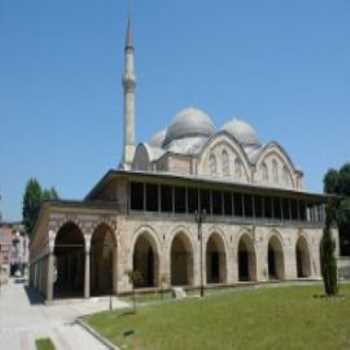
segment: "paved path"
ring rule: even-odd
[[[63,349],[64,350],[104,350],[107,348],[75,323],[75,319],[80,316],[108,309],[108,300],[93,300],[48,306],[43,305],[38,295],[28,288],[22,283],[17,283],[13,280],[6,286],[2,286],[0,293],[0,349],[13,350],[35,350],[35,340],[39,337],[50,337],[54,343],[57,350]],[[121,307],[125,307],[125,303],[118,301],[116,298],[113,302],[115,308]]]

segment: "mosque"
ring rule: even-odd
[[[108,171],[81,201],[62,200],[46,202],[42,205],[31,246],[30,284],[39,290],[48,302],[59,298],[88,297],[113,294],[118,295],[130,292],[132,288],[128,275],[132,271],[138,271],[141,277],[135,285],[141,292],[154,291],[180,286],[185,289],[212,288],[276,281],[320,279],[320,242],[324,223],[326,195],[306,191],[303,186],[303,172],[296,167],[290,156],[278,142],[262,143],[253,127],[244,121],[237,119],[230,120],[219,128],[215,128],[211,117],[201,109],[189,107],[176,114],[167,128],[156,133],[149,141],[135,144],[135,102],[136,80],[134,66],[134,49],[131,24],[129,19],[125,47],[125,64],[122,80],[124,95],[124,128],[123,155],[119,167]]]

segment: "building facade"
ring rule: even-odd
[[[173,119],[167,129],[159,131],[148,141],[135,146],[135,97],[136,83],[133,39],[129,19],[125,49],[125,68],[122,79],[124,91],[124,131],[123,156],[118,169],[109,171],[82,201],[54,201],[44,203],[40,212],[31,249],[30,281],[50,301],[55,298],[129,293],[132,288],[128,276],[129,271],[139,271],[142,277],[136,287],[147,290],[177,286],[189,288],[234,285],[238,283],[257,283],[272,280],[320,279],[320,244],[325,216],[324,208],[327,199],[324,195],[305,191],[303,187],[303,172],[297,168],[284,148],[277,142],[262,143],[251,125],[239,119],[233,119],[217,129],[206,112],[192,107],[180,111]],[[337,231],[333,235],[337,242]]]
[[[7,280],[10,274],[11,264],[11,258],[12,236],[12,228],[7,225],[0,225],[0,284]]]
[[[6,279],[11,275],[15,275],[19,277],[24,275],[29,262],[29,237],[25,234],[23,226],[21,223],[0,223],[0,264],[3,278]]]

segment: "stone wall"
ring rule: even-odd
[[[318,228],[307,228],[303,229],[284,226],[267,226],[235,225],[227,223],[215,224],[208,222],[203,224],[203,273],[205,281],[205,263],[206,257],[205,250],[206,244],[212,234],[217,233],[222,241],[226,258],[226,284],[233,284],[238,282],[238,245],[243,234],[249,237],[253,243],[254,251],[256,258],[256,281],[268,281],[267,260],[268,243],[272,237],[276,237],[281,244],[284,264],[284,280],[292,280],[297,278],[296,257],[296,244],[299,237],[304,237],[307,243],[310,259],[310,278],[320,279],[320,259],[319,248],[322,235],[322,230]],[[165,275],[170,281],[171,260],[171,245],[174,238],[179,232],[187,235],[192,246],[193,256],[193,282],[194,286],[200,286],[200,240],[198,239],[197,224],[186,219],[180,220],[180,216],[143,214],[138,215],[131,215],[118,218],[118,292],[128,292],[131,287],[128,280],[127,271],[131,270],[133,265],[133,249],[138,237],[143,234],[147,235],[159,257],[159,276]]]
[[[207,256],[206,251],[207,243],[214,234],[220,248],[220,276],[224,276],[221,284],[230,285],[239,282],[239,243],[244,239],[249,249],[249,255],[254,262],[249,267],[250,274],[257,283],[269,280],[268,263],[268,244],[273,239],[278,250],[280,275],[282,280],[293,280],[298,279],[296,245],[300,237],[307,243],[309,279],[320,279],[320,242],[323,232],[320,226],[302,226],[286,222],[280,224],[264,223],[257,225],[246,224],[222,217],[208,216],[202,226],[203,238],[201,242],[197,226],[193,215],[137,212],[129,212],[127,208],[127,189],[126,182],[121,181],[110,185],[120,205],[119,210],[103,210],[84,208],[51,208],[42,216],[32,248],[30,272],[30,283],[42,293],[48,300],[52,300],[54,280],[54,266],[55,240],[62,227],[68,223],[72,223],[78,227],[83,237],[86,256],[84,274],[84,297],[90,297],[90,250],[92,237],[100,225],[107,225],[115,243],[112,266],[113,289],[116,294],[130,292],[131,288],[127,272],[133,269],[133,260],[134,248],[141,234],[147,239],[155,255],[155,287],[159,287],[163,276],[167,282],[163,287],[170,287],[171,275],[171,250],[174,239],[180,233],[186,237],[186,252],[190,253],[189,261],[191,266],[189,286],[199,287],[201,283],[201,259],[202,263],[203,282],[207,285],[206,276]],[[344,263],[344,273],[350,273],[350,262]],[[339,248],[337,230],[333,230],[333,234]],[[201,256],[201,243],[203,247]]]

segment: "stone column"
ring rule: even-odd
[[[284,280],[290,280],[297,279],[297,271],[296,256],[295,243],[294,239],[289,238],[284,242],[282,248],[283,248],[284,256],[285,276]]]
[[[52,251],[50,251],[47,260],[48,258],[48,269],[47,276],[48,280],[47,281],[47,285],[46,298],[48,302],[51,302],[53,300],[53,296],[54,278],[54,255]]]
[[[56,235],[57,234],[53,231],[49,231],[49,251],[47,259],[47,277],[46,292],[46,296],[47,302],[51,302],[53,300],[54,278],[54,246]]]
[[[265,237],[266,232],[260,231],[262,232],[257,232],[256,228],[255,243],[254,241],[255,246],[256,258],[256,280],[260,282],[262,281],[266,281],[269,279],[268,274],[268,256],[267,258],[268,250],[268,242]]]
[[[37,274],[36,261],[33,265],[33,285],[36,290],[37,288],[36,278]]]
[[[228,278],[227,282],[228,284],[232,284],[237,283],[239,278],[238,277],[238,248],[239,240],[237,240],[233,239],[228,246],[229,247],[229,251],[227,252],[228,258]],[[232,238],[232,233],[231,231],[230,235]]]
[[[192,229],[194,233],[193,238],[194,236],[193,243],[193,286],[199,287],[200,285],[200,241],[198,235],[198,228],[197,223],[193,225]]]
[[[84,288],[84,298],[88,299],[89,297],[90,299],[90,257],[91,239],[91,235],[86,234],[85,236],[84,234],[85,242],[85,269]]]
[[[112,265],[113,263],[112,270],[112,289],[114,294],[117,295],[118,293],[118,276],[119,278],[118,271],[118,264],[119,260],[118,251],[119,239],[119,235],[118,231],[115,227],[113,233],[113,245],[112,250],[113,248],[113,252]]]

